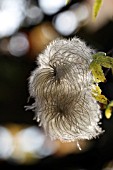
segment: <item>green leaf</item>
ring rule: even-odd
[[[95,20],[97,16],[102,5],[102,0],[95,0],[93,7],[93,19]]]
[[[110,56],[102,57],[104,56],[100,56],[96,58],[95,61],[97,63],[106,68],[113,68],[113,58],[109,57]]]
[[[106,53],[102,52],[98,52],[92,55],[93,59],[96,59],[100,57],[101,56],[106,56]]]

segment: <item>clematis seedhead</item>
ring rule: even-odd
[[[102,117],[100,107],[96,100],[93,98],[91,90],[94,82],[93,80],[93,76],[89,68],[90,64],[93,60],[92,55],[95,51],[88,46],[84,41],[76,37],[72,39],[61,39],[59,38],[50,43],[47,47],[42,53],[38,55],[37,60],[37,69],[33,70],[29,78],[29,90],[30,96],[36,99],[31,108],[35,109],[35,116],[36,120],[40,122],[45,132],[50,138],[54,140],[58,139],[64,142],[68,142],[83,139],[91,139],[96,137],[103,132],[99,124]]]

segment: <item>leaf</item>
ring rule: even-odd
[[[108,100],[107,99],[104,95],[100,95],[98,96],[93,96],[96,100],[97,101],[101,103],[106,105]]]
[[[95,82],[97,83],[101,82],[105,82],[106,80],[106,79],[103,72],[102,68],[99,64],[94,61],[92,61],[90,65],[90,69],[92,72],[94,79]]]
[[[108,106],[111,107],[113,107],[113,99],[109,104]]]
[[[93,84],[92,93],[100,95],[102,91],[98,85],[94,85]]]
[[[66,4],[67,6],[70,2],[70,0],[66,0]]]
[[[106,53],[102,52],[98,52],[92,55],[93,59],[96,59],[101,56],[106,56]]]
[[[102,0],[95,0],[93,7],[93,19],[95,20],[97,16],[102,5]]]
[[[112,114],[113,101],[111,101],[107,106],[106,110],[105,111],[105,115],[108,120],[111,116]]]
[[[104,56],[98,56],[95,60],[95,62],[106,68],[113,68],[113,58],[112,58],[108,56],[102,57]]]
[[[94,85],[92,89],[92,95],[96,100],[97,101],[103,104],[107,105],[108,101],[108,99],[103,95],[101,95],[101,91],[102,92],[99,86]]]
[[[112,114],[110,113],[112,112],[111,108],[107,108],[105,111],[105,115],[108,120],[110,118]]]
[[[92,73],[94,77],[94,81],[97,83],[101,82],[105,82],[106,79],[102,69],[102,67],[109,68],[113,69],[113,58],[105,55],[107,54],[103,52],[99,52],[95,54],[91,57],[93,57],[93,61],[91,62],[90,67],[89,67],[92,72]]]

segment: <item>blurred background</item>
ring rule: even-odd
[[[34,112],[30,110],[26,110],[25,106],[29,105],[33,102],[29,99],[28,84],[28,79],[32,70],[36,67],[36,58],[41,51],[46,48],[46,45],[53,40],[58,37],[70,38],[76,36],[77,36],[86,41],[86,43],[96,50],[106,52],[109,56],[113,56],[113,0],[103,0],[103,3],[95,22],[92,18],[92,9],[94,2],[94,0],[37,0],[0,0],[0,167],[28,167],[40,169],[46,168],[54,170],[58,169],[73,170],[113,170],[113,115],[110,119],[106,119],[103,112],[102,122],[101,126],[106,132],[97,138],[90,141],[79,141],[81,149],[77,146],[77,141],[68,143],[62,143],[59,141],[52,141],[44,134],[43,130],[34,119]],[[113,76],[111,71],[109,70],[106,75],[107,82],[99,84],[102,89],[102,93],[107,96],[110,101],[113,100]]]

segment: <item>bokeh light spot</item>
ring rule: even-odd
[[[12,36],[12,38],[10,40],[8,47],[10,54],[18,57],[22,56],[26,54],[29,48],[29,42],[27,38],[26,34],[22,33],[17,33],[16,35]]]
[[[53,23],[57,31],[61,34],[65,36],[67,36],[73,33],[78,26],[78,21],[76,15],[71,11],[66,11],[61,13],[60,13],[53,18]]]
[[[57,12],[63,7],[66,5],[66,1],[64,0],[39,0],[39,5],[43,11],[45,13],[49,15],[55,14]]]
[[[13,139],[11,134],[10,131],[7,131],[9,130],[4,127],[0,126],[0,157],[1,159],[5,159],[9,158],[13,151]]]

